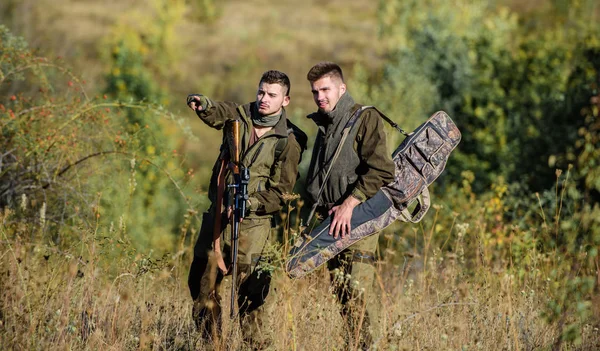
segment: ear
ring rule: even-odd
[[[340,86],[340,90],[339,88],[340,94],[340,98],[346,91],[346,85],[345,83],[341,83]]]
[[[282,106],[284,107],[288,105],[290,101],[290,96],[285,96],[283,100]]]

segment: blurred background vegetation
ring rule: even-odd
[[[584,318],[599,314],[592,301],[598,293],[598,248],[600,244],[600,4],[592,0],[540,0],[525,2],[507,0],[441,2],[428,0],[326,1],[150,0],[146,1],[48,0],[3,0],[0,5],[0,207],[13,211],[6,232],[51,246],[69,245],[89,229],[99,236],[127,243],[139,265],[169,255],[186,256],[200,225],[198,214],[208,207],[206,196],[209,176],[220,142],[220,133],[206,127],[184,104],[187,93],[203,93],[215,99],[242,103],[253,100],[258,79],[264,70],[277,69],[288,73],[292,82],[290,112],[292,120],[312,136],[316,129],[304,116],[315,110],[305,74],[310,67],[321,60],[335,61],[344,68],[350,92],[358,102],[377,106],[408,131],[417,126],[436,110],[445,109],[463,132],[463,140],[451,158],[444,175],[435,183],[433,202],[441,207],[419,227],[433,235],[412,240],[412,228],[404,223],[393,226],[394,239],[381,245],[399,251],[422,251],[437,242],[443,251],[464,255],[475,266],[483,263],[503,267],[521,262],[516,271],[522,276],[531,269],[531,250],[552,257],[562,257],[563,264],[550,271],[557,284],[548,303],[548,320],[561,320],[561,329],[568,311]],[[470,228],[476,239],[470,243],[452,243]],[[580,304],[568,308],[565,301],[576,291]],[[390,152],[402,139],[389,130]],[[467,224],[457,235],[453,230],[456,221]],[[306,170],[308,155],[302,163],[302,173]]]

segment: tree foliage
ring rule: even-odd
[[[166,150],[172,143],[157,125],[154,134],[142,125],[143,121],[153,121],[158,124],[167,119],[172,131],[179,123],[178,119],[158,105],[147,102],[113,100],[106,95],[94,98],[87,97],[84,83],[58,64],[33,54],[21,39],[13,35],[5,27],[0,27],[0,44],[1,60],[0,91],[7,91],[16,82],[23,82],[22,86],[37,87],[39,92],[32,94],[28,92],[2,96],[0,103],[1,146],[0,161],[0,207],[20,209],[19,220],[38,223],[37,232],[21,233],[30,236],[36,236],[55,244],[68,244],[81,228],[93,228],[102,225],[112,229],[102,235],[116,235],[131,242],[138,249],[159,248],[159,251],[172,249],[181,237],[188,235],[179,231],[187,217],[194,216],[196,206],[204,199],[198,196],[192,204],[191,182],[194,173],[185,174],[185,160],[174,150]],[[46,79],[48,71],[58,71],[62,76],[50,82]],[[158,137],[162,139],[161,149],[153,146]]]
[[[577,130],[586,123],[580,112],[593,94],[590,84],[596,80],[599,68],[594,52],[598,45],[598,26],[586,25],[586,18],[572,20],[573,27],[566,30],[563,24],[543,25],[530,21],[520,20],[516,14],[503,7],[491,7],[483,2],[460,2],[456,4],[439,4],[405,1],[382,2],[381,17],[381,32],[395,44],[370,96],[410,126],[436,110],[443,109],[453,117],[463,131],[463,138],[454,167],[450,167],[449,173],[454,180],[461,179],[459,169],[471,169],[476,175],[475,189],[481,193],[500,175],[510,182],[520,182],[535,192],[552,186],[552,177],[547,177],[549,166],[566,168],[566,162],[556,164],[557,156],[572,148],[577,138]]]
[[[481,1],[463,1],[442,4],[431,1],[382,1],[380,7],[380,34],[391,43],[387,61],[381,70],[367,77],[369,88],[365,90],[375,104],[382,106],[402,124],[414,127],[438,109],[447,111],[462,131],[463,139],[447,167],[446,184],[455,184],[444,188],[443,200],[479,231],[479,242],[496,244],[495,260],[508,260],[519,267],[536,265],[531,260],[537,253],[552,260],[563,259],[548,275],[552,283],[548,291],[550,299],[544,311],[545,320],[559,325],[560,341],[579,341],[581,322],[591,316],[591,301],[598,283],[593,268],[597,266],[600,241],[597,221],[599,208],[598,137],[598,88],[600,84],[600,32],[589,2],[575,2],[564,11],[559,10],[565,3],[557,1],[524,19],[507,8]],[[470,194],[470,204],[459,203],[456,186],[462,182],[464,193]],[[513,233],[519,227],[524,237],[515,237]],[[475,255],[479,248],[472,245],[469,255]],[[499,254],[510,243],[510,252]],[[541,231],[528,230],[540,225]],[[515,271],[525,276],[522,267]],[[487,224],[478,222],[481,215]]]

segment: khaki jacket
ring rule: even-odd
[[[328,208],[341,203],[350,195],[363,202],[373,196],[383,186],[393,181],[394,177],[395,166],[387,149],[385,132],[383,122],[377,111],[370,109],[364,111],[350,132],[332,169],[320,200],[317,196],[330,163],[339,144],[343,128],[347,122],[362,105],[355,104],[344,112],[343,117],[331,122],[326,116],[319,112],[307,116],[316,123],[319,128],[307,177],[307,191],[312,202],[318,202]]]
[[[228,102],[216,102],[209,99],[207,108],[197,113],[201,120],[211,127],[219,130],[223,128],[228,120],[241,119],[240,131],[241,141],[241,163],[249,169],[250,175],[248,190],[251,205],[249,218],[254,218],[268,216],[280,210],[284,204],[283,193],[292,193],[298,172],[298,165],[301,154],[301,148],[293,133],[288,135],[288,129],[292,124],[287,120],[285,108],[280,120],[273,128],[262,136],[252,146],[248,147],[252,125],[251,115],[257,113],[255,101],[241,106],[245,112],[241,114],[236,103]],[[214,204],[216,200],[217,179],[220,163],[218,159],[213,168],[209,190],[209,198]],[[287,138],[288,140],[279,157],[276,159],[275,151],[277,143],[281,138]],[[231,182],[231,174],[226,177]]]

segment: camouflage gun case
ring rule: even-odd
[[[395,167],[395,180],[382,188],[371,198],[354,209],[351,224],[351,233],[344,238],[333,239],[328,233],[332,217],[328,217],[309,233],[295,243],[286,266],[288,273],[292,278],[299,278],[311,272],[322,265],[346,248],[360,240],[382,230],[398,219],[415,223],[421,220],[429,208],[429,194],[427,187],[441,174],[452,151],[459,144],[461,137],[460,132],[449,116],[444,111],[438,111],[408,136],[395,151],[392,156]],[[412,213],[407,209],[416,203]]]

